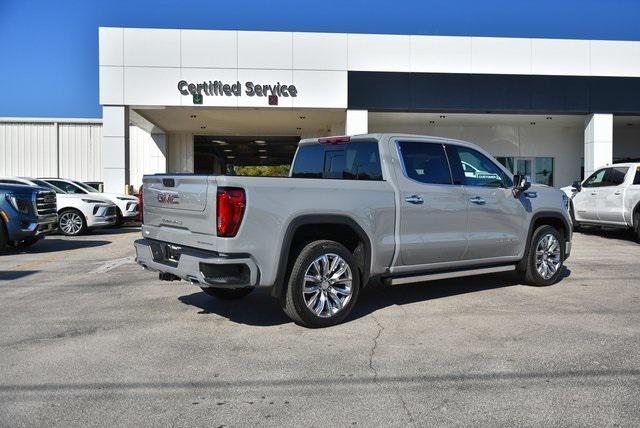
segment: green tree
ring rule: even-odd
[[[237,166],[234,168],[237,175],[246,176],[268,176],[273,177],[284,176],[288,176],[290,167],[290,165],[277,165],[275,166]]]

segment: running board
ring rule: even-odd
[[[422,282],[445,279],[494,273],[512,271],[516,269],[516,266],[512,264],[513,265],[499,266],[467,270],[453,271],[429,274],[424,274],[415,276],[399,277],[387,279],[386,283],[392,285],[399,285],[411,283]]]

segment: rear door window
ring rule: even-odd
[[[406,141],[400,141],[398,144],[405,172],[407,177],[418,182],[428,184],[452,184],[452,178],[443,144]]]

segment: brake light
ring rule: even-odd
[[[220,237],[234,237],[238,232],[243,216],[246,203],[245,191],[241,188],[225,187],[219,187],[217,191],[216,220],[217,218],[217,235]]]
[[[317,143],[324,144],[328,144],[332,145],[349,143],[350,141],[350,137],[348,136],[332,136],[330,137],[319,138]]]
[[[143,185],[141,185],[139,189],[138,198],[138,219],[142,224],[143,222]]]

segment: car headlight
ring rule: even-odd
[[[81,200],[87,203],[97,203],[102,204],[106,203],[105,201],[93,199],[84,199],[84,198]]]
[[[562,195],[563,203],[564,206],[567,211],[569,211],[569,199],[566,194],[563,193]]]
[[[136,198],[128,197],[117,197],[118,200],[128,201],[132,201],[137,200]]]
[[[7,200],[11,205],[17,212],[27,214],[30,212],[30,208],[29,208],[32,204],[30,200],[22,199],[17,197],[13,195],[7,195]]]

